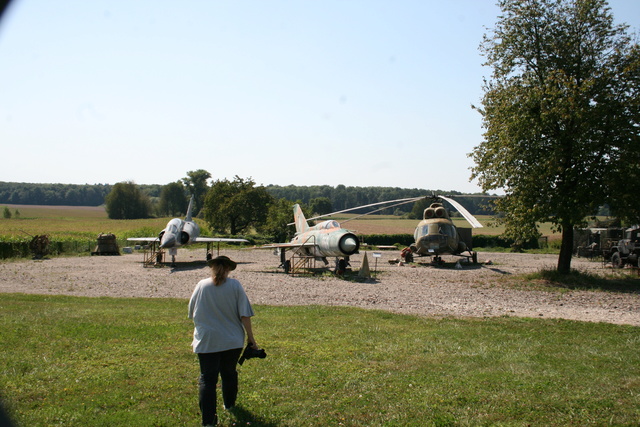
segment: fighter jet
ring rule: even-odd
[[[261,248],[274,248],[279,250],[281,258],[281,266],[287,274],[297,265],[292,265],[292,258],[297,257],[303,262],[313,259],[321,261],[328,265],[327,257],[336,257],[336,273],[340,274],[344,272],[349,264],[349,256],[358,252],[360,243],[356,235],[350,231],[342,228],[336,220],[327,220],[313,226],[309,226],[300,206],[295,203],[293,210],[296,233],[293,239],[288,243],[279,243],[266,245]],[[292,257],[286,260],[286,252],[289,248],[292,252]]]
[[[172,257],[172,264],[175,264],[175,258],[179,247],[195,243],[207,243],[207,260],[211,259],[213,255],[209,248],[212,242],[249,242],[245,239],[233,238],[219,238],[199,237],[200,229],[198,225],[192,218],[192,209],[194,197],[191,196],[185,219],[175,218],[171,219],[163,230],[159,233],[158,237],[127,238],[128,241],[150,243],[154,246],[158,244],[160,249],[168,249],[169,253]]]

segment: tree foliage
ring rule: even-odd
[[[267,217],[264,223],[257,229],[263,234],[270,237],[273,242],[285,242],[291,240],[295,233],[295,225],[287,225],[293,223],[293,207],[294,203],[286,199],[282,198],[272,202],[269,206]]]
[[[208,181],[211,177],[211,175],[208,171],[201,169],[197,169],[199,170],[187,172],[187,177],[183,178],[182,181],[187,188],[189,193],[194,196],[193,216],[197,216],[203,208],[205,204],[205,198],[209,189]]]
[[[322,215],[330,213],[333,211],[333,206],[331,200],[327,197],[318,197],[310,200],[309,205],[309,209],[313,215]]]
[[[270,185],[265,188],[276,199],[284,198],[290,201],[298,201],[311,207],[314,199],[329,199],[332,205],[331,209],[326,213],[384,201],[415,197],[425,196],[433,193],[452,196],[474,215],[492,214],[494,212],[489,207],[490,197],[465,197],[464,193],[457,191],[429,190],[416,188],[408,189],[393,187],[355,187],[340,185],[335,187],[327,186],[280,186]],[[407,213],[412,210],[412,204],[406,204],[393,209],[391,213],[398,212]],[[385,211],[380,211],[380,214],[389,214]],[[418,217],[422,218],[422,211]]]
[[[383,187],[323,186],[280,186],[270,185],[265,188],[275,199],[284,198],[292,202],[296,201],[311,206],[315,199],[330,200],[331,206],[330,212],[383,201],[426,195],[435,192],[431,190],[412,188]],[[49,205],[96,206],[104,204],[105,196],[111,191],[112,186],[107,184],[86,185],[64,184],[35,184],[0,182],[0,203],[35,205],[40,204]],[[457,200],[474,215],[491,214],[492,210],[486,207],[488,198],[466,197],[461,192],[435,190],[436,194],[455,195]],[[138,188],[153,200],[162,198],[162,192],[167,185],[151,184],[138,184]],[[400,206],[391,213],[404,214],[410,212],[412,204]],[[192,181],[204,182],[204,194],[209,188],[206,177],[203,181],[196,179]],[[167,214],[160,206],[160,199],[158,205],[158,214],[163,215]],[[191,183],[191,178],[183,178],[182,183],[187,180]],[[202,176],[206,176],[209,172],[203,171]],[[386,210],[379,214],[388,214]],[[187,208],[183,207],[182,212]]]
[[[15,204],[40,205],[96,206],[103,205],[105,197],[111,190],[112,186],[104,184],[85,185],[65,184],[40,184],[28,183],[0,182],[0,203]]]
[[[151,205],[149,197],[140,190],[137,185],[132,182],[122,182],[114,185],[110,193],[106,196],[105,203],[105,208],[110,219],[133,219],[146,218],[150,217]]]
[[[640,186],[639,101],[640,65],[638,45],[632,42],[624,26],[615,26],[605,0],[503,0],[499,2],[502,13],[491,35],[486,35],[481,49],[493,71],[492,78],[485,82],[481,113],[485,130],[484,141],[470,154],[475,162],[471,178],[477,178],[484,191],[503,189],[507,196],[496,202],[497,208],[505,213],[506,236],[522,241],[537,234],[536,221],[552,221],[562,232],[562,246],[557,269],[562,272],[570,271],[574,227],[583,223],[584,218],[597,212],[598,207],[605,204],[635,216],[640,210],[638,192],[630,189]]]
[[[166,185],[162,188],[158,207],[158,211],[161,215],[176,216],[186,213],[188,204],[188,200],[185,187],[182,182],[178,181]]]
[[[245,232],[251,227],[259,227],[266,222],[269,205],[273,202],[273,198],[263,186],[256,187],[255,182],[250,178],[245,179],[235,176],[234,181],[222,180],[215,181],[207,193],[204,204],[203,213],[205,220],[214,231],[222,233],[228,232],[233,235]]]

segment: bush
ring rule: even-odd
[[[472,238],[472,246],[475,248],[513,248],[515,241],[512,239],[505,239],[499,236],[479,235],[474,235]],[[538,239],[533,238],[523,243],[520,247],[522,249],[539,249],[539,244]]]
[[[360,235],[361,241],[370,245],[378,246],[383,245],[394,245],[409,246],[415,242],[413,234],[372,234],[370,235]],[[512,248],[514,244],[514,239],[505,239],[499,236],[479,235],[473,235],[472,240],[473,248]],[[538,239],[530,239],[521,246],[521,249],[539,249]]]
[[[50,238],[47,254],[52,255],[88,254],[94,250],[97,245],[97,240],[93,239],[79,238],[54,238]],[[34,255],[30,247],[31,238],[27,237],[10,237],[2,236],[0,239],[0,259],[21,258],[32,258]],[[118,239],[117,242],[120,248],[127,244],[126,240]]]
[[[370,235],[361,235],[360,237],[361,241],[370,245],[378,246],[383,245],[394,245],[398,244],[402,246],[408,246],[414,243],[414,238],[412,234],[392,234],[388,235],[384,234],[372,234]]]

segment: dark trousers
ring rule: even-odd
[[[222,381],[222,391],[224,406],[228,408],[234,407],[238,391],[238,374],[236,369],[236,365],[243,349],[241,348],[212,353],[198,353],[201,374],[199,378],[199,404],[202,416],[202,425],[214,425],[217,423],[216,400],[216,389],[219,375]]]

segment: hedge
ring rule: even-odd
[[[373,234],[369,235],[360,235],[361,241],[367,244],[375,246],[386,245],[394,245],[398,244],[402,246],[409,246],[415,242],[413,234],[400,234],[388,235]],[[474,235],[472,238],[473,247],[486,248],[512,248],[514,244],[514,239],[505,239],[499,236],[479,235]],[[538,239],[532,239],[521,245],[521,249],[539,249]]]

